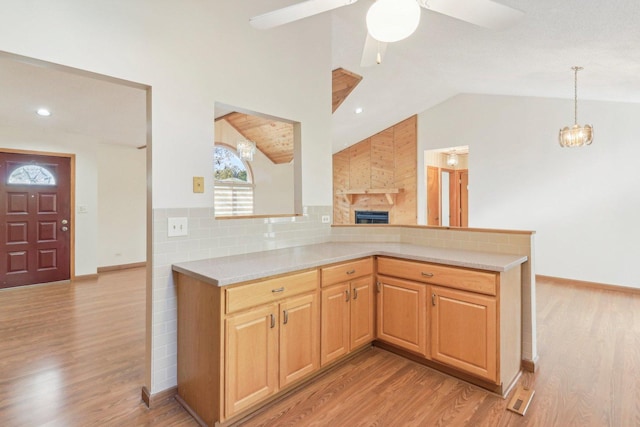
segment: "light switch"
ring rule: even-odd
[[[203,193],[204,191],[204,177],[200,177],[194,176],[193,179],[193,192],[196,193]]]
[[[175,217],[173,218],[168,218],[168,237],[187,236],[188,234],[188,219],[185,217]]]

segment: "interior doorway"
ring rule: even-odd
[[[72,204],[72,165],[73,157],[69,155],[47,155],[25,152],[20,153],[0,150],[0,224],[5,224],[0,229],[0,288],[67,280],[71,277],[73,231]]]
[[[468,146],[461,146],[425,151],[427,202],[426,207],[427,225],[432,226],[455,227],[468,227],[469,206],[468,201],[468,188],[469,182],[468,163],[469,151]]]

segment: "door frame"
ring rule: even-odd
[[[0,152],[12,154],[22,154],[44,156],[66,158],[70,158],[70,180],[69,184],[70,200],[70,222],[73,226],[71,227],[69,253],[69,274],[69,280],[73,281],[76,277],[75,272],[75,219],[75,154],[69,153],[50,152],[18,149],[4,148],[0,148]]]

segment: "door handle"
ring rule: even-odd
[[[285,324],[285,326],[288,322],[288,310],[283,310],[283,318],[284,316],[283,324]]]
[[[349,290],[346,290],[345,292],[346,298],[345,302],[348,302],[350,299],[350,294]]]
[[[273,328],[275,327],[275,318],[274,314],[270,314],[270,318],[271,322],[270,327]]]
[[[358,296],[357,288],[353,288],[353,300],[355,300],[359,297]]]

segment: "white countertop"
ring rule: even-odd
[[[420,261],[499,272],[506,271],[527,261],[527,256],[491,253],[430,247],[399,243],[349,243],[336,242],[302,246],[187,262],[177,263],[172,266],[174,271],[185,274],[216,286],[223,286],[325,265],[375,255],[389,256]]]

